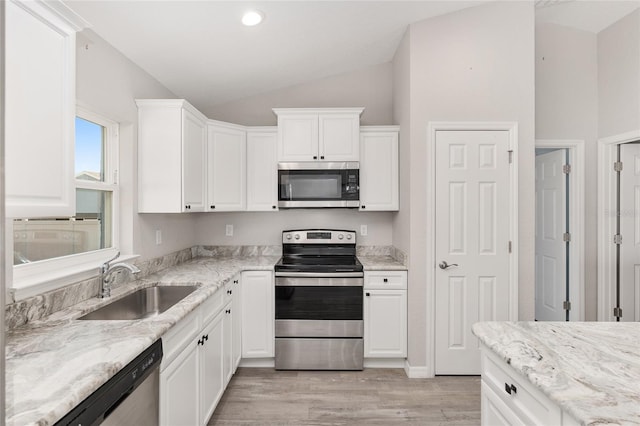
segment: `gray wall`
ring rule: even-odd
[[[598,117],[598,95],[597,34],[552,24],[538,24],[536,30],[536,139],[576,139],[585,141],[585,222],[585,262],[584,279],[585,303],[584,312],[586,320],[596,320],[597,271],[596,224],[597,219],[596,192],[587,188],[596,188]]]
[[[174,94],[90,30],[86,30],[78,35],[77,52],[77,98],[79,103],[88,109],[120,123],[120,222],[120,241],[123,253],[139,253],[144,258],[152,258],[192,246],[195,242],[195,232],[193,218],[188,215],[137,215],[137,110],[134,100],[138,98],[177,98]],[[163,245],[155,245],[155,229],[163,230]]]
[[[219,105],[213,108],[201,111],[209,118],[246,125],[276,125],[276,117],[271,109],[277,107],[366,107],[361,117],[361,125],[373,125],[392,124],[392,63],[385,63],[355,71],[277,90],[240,100]]]
[[[640,9],[623,18],[598,34],[598,94],[599,98],[598,123],[598,136],[602,138],[640,129]]]
[[[420,22],[411,26],[394,60],[394,69],[409,77],[409,87],[404,86],[400,78],[395,81],[403,88],[395,98],[394,112],[401,123],[401,131],[409,140],[403,139],[402,149],[410,151],[401,155],[401,166],[410,168],[408,175],[402,174],[401,188],[406,189],[409,184],[409,212],[402,212],[394,221],[394,242],[400,247],[409,247],[409,324],[409,363],[413,366],[427,366],[426,328],[431,326],[426,319],[426,292],[427,270],[424,264],[427,252],[427,242],[425,238],[429,224],[426,215],[426,193],[424,189],[429,175],[425,167],[426,158],[427,124],[431,121],[515,121],[519,126],[519,314],[521,319],[533,319],[534,311],[534,121],[534,13],[533,4],[528,2],[501,2],[483,5]],[[407,218],[411,227],[405,226]]]

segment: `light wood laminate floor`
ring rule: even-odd
[[[441,376],[431,379],[408,379],[402,369],[366,369],[361,372],[322,372],[280,371],[264,368],[239,368],[234,376],[210,421],[208,426],[237,425],[421,425],[480,425],[480,376]]]

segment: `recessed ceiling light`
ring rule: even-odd
[[[246,26],[253,26],[257,25],[262,22],[264,18],[264,14],[260,11],[256,10],[252,10],[245,13],[242,18],[242,23]]]

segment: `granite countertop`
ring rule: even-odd
[[[243,270],[272,270],[278,256],[246,256],[229,258],[198,258],[168,269],[113,290],[111,299],[107,301],[94,298],[52,315],[45,319],[8,332],[6,336],[6,425],[51,425],[61,418],[164,334],[170,328],[214,293],[237,273]],[[162,314],[148,319],[128,321],[77,321],[78,317],[139,288],[155,285],[198,285],[200,288]]]
[[[236,256],[214,258],[201,257],[164,270],[113,290],[111,299],[105,300],[93,298],[53,314],[41,321],[36,321],[8,332],[6,336],[6,425],[52,425],[108,380],[179,321],[203,302],[240,271],[247,270],[272,270],[280,256]],[[155,317],[141,320],[123,321],[77,321],[79,317],[140,288],[156,285],[196,285],[201,287],[165,312]],[[366,270],[406,270],[406,267],[389,256],[358,256]]]
[[[596,322],[483,322],[474,324],[473,331],[480,341],[538,388],[565,411],[583,424],[640,424],[640,323]]]

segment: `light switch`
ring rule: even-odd
[[[155,231],[156,245],[161,245],[162,243],[162,232],[161,230],[157,230]]]
[[[226,225],[226,236],[233,236],[233,225],[228,225],[230,224]]]
[[[362,236],[367,236],[368,232],[368,226],[366,225],[361,225],[360,230],[361,237]]]

